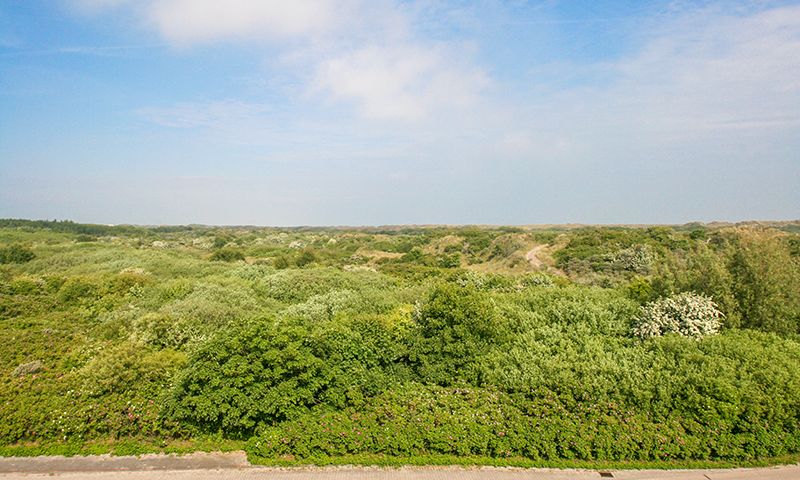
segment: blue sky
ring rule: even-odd
[[[442,223],[532,224],[537,223],[681,223],[691,221],[800,218],[800,1],[573,1],[291,0],[0,0],[0,217],[53,218],[102,223],[176,224],[355,225]]]

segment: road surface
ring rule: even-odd
[[[393,468],[361,467],[317,467],[271,468],[250,466],[242,452],[227,453],[198,453],[180,457],[164,455],[147,455],[140,457],[112,457],[108,456],[68,457],[0,458],[0,480],[60,479],[65,480],[153,480],[157,479],[184,480],[338,480],[346,479],[363,480],[476,480],[480,479],[503,480],[575,480],[611,478],[634,480],[800,480],[800,465],[747,469],[683,470],[612,470],[608,471],[474,467],[415,467]]]

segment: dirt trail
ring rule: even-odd
[[[536,245],[530,250],[526,254],[526,259],[533,268],[540,269],[547,265],[537,256],[541,251],[547,247],[547,245],[544,244],[540,245]]]

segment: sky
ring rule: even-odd
[[[574,223],[683,223],[693,221],[787,220],[800,218],[800,1],[739,0],[735,1],[596,0],[592,1],[307,0],[0,0],[0,218],[66,219],[94,223],[258,225],[515,224]]]

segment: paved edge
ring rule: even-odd
[[[333,466],[304,466],[282,467],[251,465],[243,451],[229,452],[196,452],[188,454],[147,454],[139,456],[120,456],[102,455],[76,456],[0,457],[0,477],[10,474],[104,473],[123,472],[245,470],[267,472],[305,472],[314,473],[398,471],[439,471],[443,472],[474,471],[516,472],[578,474],[610,472],[617,478],[638,478],[651,475],[662,477],[691,473],[732,476],[744,475],[748,478],[759,478],[757,471],[775,473],[781,471],[792,476],[785,478],[800,478],[800,463],[767,467],[754,467],[723,469],[679,469],[669,470],[647,469],[591,469],[577,468],[573,469],[476,466],[444,465],[416,466],[411,465],[394,467],[347,465]]]

